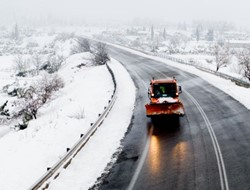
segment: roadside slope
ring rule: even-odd
[[[135,89],[134,85],[130,76],[120,63],[112,59],[110,66],[114,72],[117,83],[117,91],[118,89],[117,99],[114,106],[106,119],[102,125],[91,139],[85,146],[83,150],[78,154],[66,171],[61,173],[57,180],[51,183],[49,188],[50,190],[65,189],[77,190],[82,189],[87,189],[91,187],[95,182],[98,177],[102,174],[105,169],[107,165],[111,160],[112,156],[115,152],[119,151],[121,140],[124,136],[130,123],[133,112],[135,100]],[[114,163],[115,158],[112,159]]]
[[[90,126],[90,123],[95,121],[98,117],[98,113],[101,113],[111,97],[114,87],[110,74],[105,65],[101,66],[94,66],[78,67],[78,65],[90,59],[89,53],[74,55],[67,59],[63,67],[58,74],[64,81],[65,87],[53,95],[52,99],[45,104],[38,112],[37,119],[30,121],[28,128],[21,131],[11,131],[0,139],[0,151],[1,149],[0,166],[1,170],[0,175],[0,188],[6,190],[11,190],[16,189],[23,190],[27,189],[46,172],[47,167],[51,167],[66,153],[66,149],[72,147],[80,137],[80,134],[84,134]]]

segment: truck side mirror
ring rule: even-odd
[[[148,87],[148,97],[150,100],[150,89]]]
[[[178,86],[179,88],[180,89],[178,90],[180,95],[182,92],[182,87],[180,86]]]

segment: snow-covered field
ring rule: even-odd
[[[212,70],[212,71],[216,71],[216,65],[215,56],[209,55],[191,54],[184,54],[186,55],[180,54],[174,54],[169,56],[171,56],[171,57],[183,60],[184,62],[194,64],[192,65],[197,65],[197,66]],[[248,81],[244,76],[243,71],[241,67],[238,62],[237,58],[235,56],[231,56],[230,62],[225,66],[221,67],[218,72],[229,75],[230,76],[246,81]]]

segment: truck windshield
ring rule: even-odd
[[[176,84],[174,83],[167,83],[165,84],[154,84],[153,87],[153,91],[154,95],[156,98],[165,97],[175,97],[176,95]]]

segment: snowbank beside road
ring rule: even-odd
[[[113,60],[110,66],[114,72],[117,83],[117,91],[118,89],[117,99],[114,106],[102,125],[91,139],[85,146],[83,150],[79,153],[73,161],[71,165],[67,168],[65,172],[61,172],[60,176],[54,181],[50,185],[49,190],[68,189],[72,190],[87,189],[93,185],[97,179],[105,169],[105,168],[110,161],[113,154],[116,152],[120,145],[120,141],[124,136],[130,123],[131,117],[132,117],[135,99],[135,88],[132,80],[126,70],[121,65],[121,64]]]
[[[87,67],[76,67],[82,62],[87,62],[90,58],[88,53],[78,55],[74,55],[69,58],[58,73],[63,79],[65,83],[65,87],[56,93],[49,102],[44,105],[38,112],[37,119],[30,121],[28,128],[22,131],[11,131],[0,139],[0,148],[1,152],[0,161],[0,189],[9,190],[17,189],[20,190],[26,190],[44,174],[47,168],[53,165],[66,153],[66,149],[72,147],[80,137],[80,134],[84,134],[86,130],[90,127],[90,123],[94,122],[98,117],[98,113],[102,113],[112,95],[114,86],[110,74],[105,66]]]

